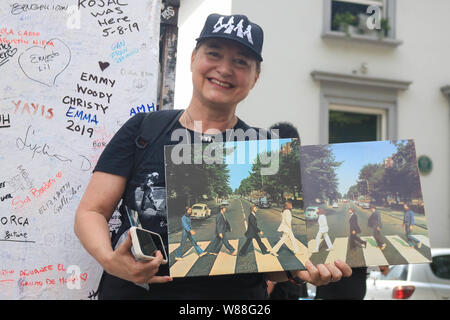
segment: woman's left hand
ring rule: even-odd
[[[330,282],[334,282],[338,281],[343,277],[350,277],[352,273],[351,267],[346,263],[338,259],[334,263],[322,264],[315,266],[308,260],[305,265],[308,270],[300,270],[296,271],[296,275],[301,279],[316,286],[320,286],[329,284]]]

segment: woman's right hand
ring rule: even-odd
[[[169,276],[157,276],[155,275],[158,271],[163,259],[161,252],[157,251],[154,259],[146,261],[137,261],[131,251],[132,243],[130,232],[125,239],[111,254],[105,262],[104,268],[109,274],[138,284],[151,283],[165,283],[174,280]]]

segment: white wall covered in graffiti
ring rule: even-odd
[[[88,255],[73,232],[74,213],[97,161],[106,144],[122,124],[136,113],[156,110],[157,96],[159,24],[160,20],[161,0],[133,1],[127,0],[51,0],[30,2],[3,0],[0,4],[0,299],[87,299],[97,288],[102,270],[98,263]]]

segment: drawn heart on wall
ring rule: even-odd
[[[56,38],[48,41],[44,47],[34,46],[29,48],[19,56],[18,62],[20,67],[26,76],[32,80],[50,87],[55,85],[56,78],[69,66],[71,59],[71,52],[68,46],[62,41]]]
[[[110,63],[108,62],[104,62],[100,61],[98,62],[100,67],[101,71],[103,71],[110,66]]]

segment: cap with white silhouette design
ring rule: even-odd
[[[195,40],[199,41],[208,38],[223,38],[236,41],[251,50],[256,56],[257,60],[261,61],[263,60],[261,55],[263,43],[263,31],[260,26],[252,22],[244,15],[232,15],[228,16],[217,14],[210,14],[207,19],[199,37]]]

